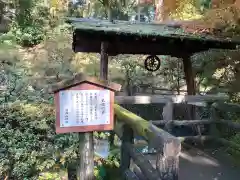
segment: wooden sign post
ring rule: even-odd
[[[109,82],[105,80],[99,80],[95,78],[88,77],[83,74],[78,74],[71,79],[63,81],[57,84],[52,86],[51,91],[54,92],[54,98],[56,109],[56,133],[68,133],[77,132],[79,133],[80,143],[79,151],[80,159],[80,176],[82,180],[92,180],[94,176],[93,170],[94,168],[94,150],[93,131],[106,131],[113,130],[114,122],[113,123],[114,113],[113,107],[114,101],[114,95],[115,91],[120,91],[121,85]]]

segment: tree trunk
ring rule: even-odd
[[[170,13],[174,12],[176,10],[177,6],[177,0],[157,0],[156,6],[155,19],[157,21],[165,21],[169,19]]]
[[[164,0],[158,0],[157,4],[156,5],[155,19],[156,21],[160,21],[160,22],[164,20],[165,19],[164,14]]]

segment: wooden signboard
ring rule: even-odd
[[[51,89],[54,93],[54,98],[56,110],[56,133],[84,132],[103,131],[112,130],[114,123],[113,124],[114,112],[113,108],[114,100],[114,95],[115,91],[120,91],[121,86],[117,84],[84,76],[83,74],[79,74],[70,80],[67,80],[56,85]]]

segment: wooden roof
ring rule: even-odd
[[[94,85],[109,89],[113,91],[119,91],[121,90],[121,86],[122,85],[111,82],[109,82],[109,81],[96,78],[87,76],[85,74],[81,73],[77,74],[73,77],[69,79],[64,80],[56,84],[51,86],[48,90],[48,92],[53,93],[57,92],[61,90],[67,89],[74,86],[78,85],[85,82],[87,83],[94,84]]]
[[[74,28],[73,48],[75,52],[100,52],[100,45],[102,41],[107,41],[110,45],[107,52],[111,55],[124,54],[144,54],[167,55],[172,55],[178,57],[183,55],[181,54],[190,54],[214,48],[221,49],[235,49],[240,43],[240,39],[228,37],[218,37],[208,34],[187,32],[178,25],[174,24],[135,23],[135,24],[125,21],[120,21],[110,22],[106,20],[88,19],[82,18],[69,18],[68,21],[72,23]]]

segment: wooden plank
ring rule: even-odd
[[[231,112],[240,113],[240,105],[235,103],[216,103],[218,102],[214,103],[213,102],[212,106],[217,109],[221,111],[227,112]]]
[[[234,130],[239,132],[240,130],[240,123],[233,122],[230,120],[218,120],[218,122],[224,124],[233,129],[234,129]]]
[[[207,119],[203,119],[201,120],[171,120],[171,123],[176,126],[183,126],[181,125],[188,126],[196,125],[213,124],[217,124],[217,123],[226,125],[231,128],[232,128],[237,131],[240,131],[240,123],[233,122],[230,120],[215,120]],[[154,125],[158,126],[160,125],[164,125],[170,121],[158,120],[153,120],[155,121],[151,121]]]
[[[161,180],[158,173],[153,167],[149,160],[147,159],[146,158],[142,153],[135,149],[133,145],[129,143],[125,143],[121,145],[128,151],[128,152],[133,159],[135,164],[140,168],[143,174],[147,179],[145,180]]]
[[[228,98],[227,96],[219,95],[203,95],[205,96],[197,95],[193,96],[189,95],[190,96],[184,95],[168,95],[164,96],[158,95],[154,95],[152,96],[116,96],[115,99],[115,103],[120,104],[143,104],[162,103],[167,103],[170,101],[172,101],[174,103],[184,103],[189,102],[187,103],[198,102],[206,102],[204,101],[212,102],[218,100],[227,100]]]
[[[171,123],[176,126],[180,126],[184,125],[187,126],[198,125],[209,124],[214,123],[218,123],[217,119],[216,121],[212,121],[208,119],[203,119],[201,120],[171,120]],[[153,124],[158,126],[159,125],[164,125],[169,122],[162,120],[155,120],[150,122],[154,123]]]
[[[128,169],[128,170],[125,171],[125,176],[126,180],[139,180],[139,179],[135,173]]]
[[[161,150],[166,144],[167,143],[172,143],[179,147],[180,147],[180,143],[177,138],[173,136],[169,133],[157,127],[150,122],[140,117],[135,114],[116,104],[115,103],[114,108],[115,114],[117,118],[117,121],[122,122],[131,126],[134,131],[135,132],[140,136],[141,136],[146,139],[149,143],[152,143],[151,147]],[[154,128],[154,131],[151,129]]]
[[[188,140],[195,141],[201,142],[216,139],[212,136],[186,136],[184,137],[178,137],[178,138],[181,142],[190,141]]]

